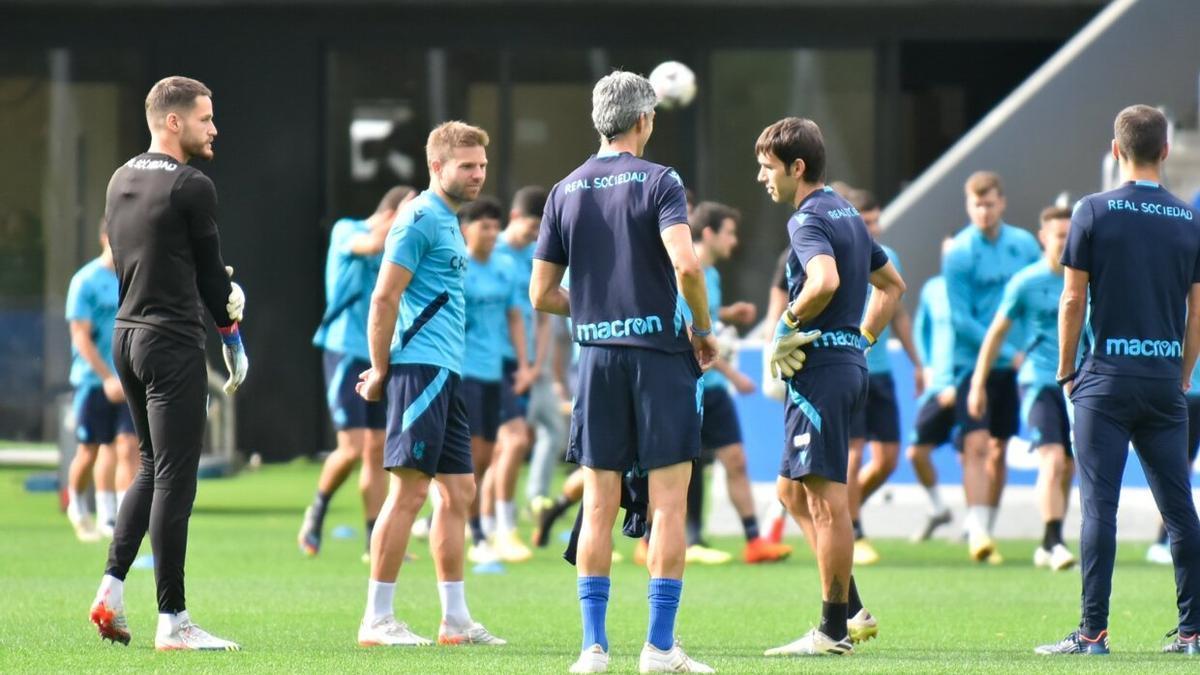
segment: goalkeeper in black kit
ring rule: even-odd
[[[123,582],[148,530],[153,551],[159,615],[154,647],[160,650],[239,650],[238,644],[207,633],[191,621],[185,606],[184,577],[188,524],[196,491],[197,471],[206,422],[207,368],[204,351],[206,311],[212,318],[222,339],[225,362],[230,374],[224,390],[231,395],[245,379],[248,365],[238,328],[245,302],[241,289],[230,281],[232,270],[222,262],[216,219],[217,195],[212,181],[187,163],[194,158],[212,159],[216,134],[211,91],[200,82],[184,77],[168,77],[155,84],[146,98],[146,115],[152,140],[148,151],[135,157],[116,170],[108,187],[105,213],[119,286],[119,303],[113,339],[115,364],[130,407],[139,440],[140,468],[119,512],[105,573],[89,616],[103,638],[128,644],[131,636],[124,614]]]

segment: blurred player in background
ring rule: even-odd
[[[119,297],[118,282],[106,231],[106,224],[102,222],[99,237],[102,254],[85,265],[72,277],[67,293],[65,316],[69,323],[72,357],[70,381],[75,388],[73,411],[78,446],[69,468],[67,490],[68,498],[67,515],[80,541],[97,541],[101,536],[112,537],[119,506],[137,470],[137,442],[132,419],[113,361],[112,338]],[[88,512],[85,492],[94,473],[96,518]]]
[[[386,401],[366,402],[355,391],[358,374],[370,367],[366,329],[371,296],[380,267],[385,240],[399,207],[417,194],[412,187],[396,186],[385,193],[373,214],[365,220],[344,218],[337,221],[331,232],[325,271],[326,309],[312,343],[322,349],[327,402],[336,432],[337,446],[323,463],[313,503],[306,509],[297,540],[302,553],[314,557],[320,550],[324,520],[331,498],[361,460],[359,486],[364,508],[367,553],[363,557],[369,558],[371,532],[387,492],[387,475],[383,468],[384,430],[386,426]]]
[[[931,459],[931,453],[937,447],[951,441],[956,425],[956,389],[953,370],[954,330],[944,278],[939,275],[928,280],[922,288],[914,321],[915,340],[924,366],[923,372],[924,392],[918,397],[916,414],[907,456],[912,463],[918,482],[925,490],[930,502],[930,509],[923,524],[911,537],[912,542],[927,541],[937,528],[950,523],[952,519],[951,512],[941,499],[938,487],[936,469]],[[953,240],[947,238],[943,243],[943,252]]]
[[[758,178],[774,202],[788,204],[797,209],[787,224],[791,248],[787,264],[790,302],[778,323],[772,348],[772,368],[788,385],[785,413],[785,448],[777,484],[779,496],[801,527],[817,558],[823,599],[820,625],[795,641],[766,651],[766,655],[841,655],[853,652],[852,641],[867,639],[878,632],[876,621],[862,606],[852,574],[853,539],[846,483],[850,423],[866,401],[868,382],[864,353],[891,319],[905,284],[881,248],[872,240],[857,210],[824,183],[825,145],[819,128],[810,120],[792,117],[780,120],[763,130],[754,146],[759,167]],[[866,304],[868,283],[878,289]]]
[[[513,400],[516,395],[514,388],[528,389],[530,378],[526,349],[527,342],[519,295],[527,291],[519,278],[518,264],[509,255],[495,253],[503,212],[499,202],[490,197],[483,197],[463,206],[459,214],[468,253],[468,263],[465,287],[466,317],[463,395],[470,421],[472,452],[477,484],[482,486],[485,474],[492,465],[498,431],[505,415],[514,420],[521,414]],[[475,500],[470,521],[472,544],[468,557],[473,563],[487,565],[497,562],[500,558],[490,543],[481,519],[481,508],[488,492],[481,489]],[[504,352],[511,348],[516,355],[511,387],[504,374]],[[532,554],[522,545],[523,552],[512,561],[526,560]],[[494,504],[488,504],[485,510],[490,513]]]
[[[1031,447],[1039,453],[1040,459],[1036,489],[1044,525],[1043,542],[1034,555],[1035,566],[1061,571],[1073,566],[1077,560],[1063,541],[1062,529],[1074,474],[1070,423],[1066,400],[1055,381],[1058,362],[1058,303],[1063,289],[1063,268],[1060,260],[1065,244],[1071,216],[1070,209],[1052,206],[1041,211],[1038,237],[1044,249],[1044,259],[1021,270],[1007,284],[999,308],[982,344],[971,382],[967,411],[974,417],[981,418],[987,410],[987,381],[993,362],[1014,325],[1026,341],[1025,358],[1018,374],[1022,400],[1021,408]]]
[[[958,390],[956,394],[957,420],[962,430],[963,483],[967,506],[966,525],[970,558],[977,561],[1002,562],[992,534],[1006,478],[1005,450],[1008,441],[1018,430],[1020,410],[1015,371],[1023,357],[1019,352],[1021,336],[1013,332],[1002,346],[986,385],[988,406],[982,418],[975,418],[966,411],[968,389],[982,340],[995,315],[1008,280],[1020,270],[1040,259],[1042,253],[1033,234],[1004,222],[1005,198],[1000,176],[984,170],[971,175],[965,183],[966,208],[970,223],[955,236],[941,263],[954,327],[954,367]]]
[[[848,459],[847,488],[855,539],[854,562],[857,566],[878,563],[879,555],[864,534],[860,513],[861,506],[893,474],[898,462],[900,434],[900,417],[892,375],[888,344],[893,329],[913,365],[917,396],[923,391],[922,362],[913,341],[911,319],[903,304],[898,304],[890,323],[878,337],[879,346],[868,351],[866,357],[869,384],[866,404],[852,422],[850,432],[851,437]],[[881,230],[880,224],[881,208],[871,192],[860,189],[852,189],[844,196],[858,211],[872,239],[877,241]],[[880,245],[899,275],[903,271],[897,253],[889,247]],[[867,441],[871,442],[870,462],[863,466],[864,450]],[[873,286],[867,293],[874,293]]]
[[[1168,123],[1160,110],[1137,104],[1120,111],[1115,120],[1111,150],[1125,182],[1113,190],[1084,197],[1075,205],[1062,262],[1066,267],[1059,311],[1058,383],[1074,403],[1074,437],[1083,517],[1081,539],[1082,596],[1080,625],[1063,640],[1036,648],[1039,654],[1108,654],[1109,604],[1116,550],[1116,517],[1122,479],[1131,439],[1169,533],[1173,557],[1178,618],[1165,652],[1200,656],[1200,524],[1192,497],[1185,396],[1200,349],[1200,232],[1193,209],[1161,187],[1162,163],[1168,155]],[[1091,346],[1079,365],[1079,344],[1086,320]]]
[[[772,562],[784,559],[791,553],[791,546],[768,541],[760,535],[738,416],[729,389],[731,385],[740,395],[756,391],[754,383],[725,358],[718,357],[704,377],[703,418],[701,429],[702,464],[695,468],[700,484],[695,491],[703,495],[703,465],[715,459],[721,462],[725,470],[728,494],[741,522],[746,541],[742,556],[746,563]],[[722,307],[721,277],[715,265],[730,258],[738,242],[736,235],[741,213],[723,204],[706,201],[698,203],[692,211],[690,223],[695,250],[704,272],[710,315],[725,324],[746,326],[752,324],[757,316],[754,305],[747,302],[736,302]],[[688,523],[688,561],[705,562],[701,536],[703,513],[703,499],[694,499],[689,488]],[[685,318],[690,323],[691,314],[682,295],[679,302]]]
[[[496,527],[493,539],[496,552],[505,562],[518,562],[530,559],[532,553],[518,537],[515,496],[520,470],[535,440],[535,425],[554,438],[543,440],[561,444],[565,442],[564,423],[554,391],[549,358],[551,334],[549,316],[533,311],[528,292],[534,249],[546,196],[545,190],[537,186],[525,186],[514,194],[507,221],[496,245],[496,254],[508,256],[513,262],[516,278],[515,299],[522,318],[526,339],[524,352],[527,360],[525,380],[518,382],[514,377],[520,370],[512,341],[504,342],[501,425],[498,434],[493,467],[488,479],[493,488]],[[551,469],[544,464],[556,462],[555,453],[543,450],[531,465],[530,480],[549,481]]]
[[[184,571],[189,521],[196,492],[197,475],[207,416],[208,376],[205,354],[205,309],[218,328],[229,373],[225,394],[234,394],[246,377],[248,365],[239,330],[245,299],[222,260],[216,219],[217,195],[211,179],[186,164],[194,158],[212,159],[215,135],[211,91],[200,82],[186,77],[167,77],[152,86],[144,105],[152,140],[148,151],[129,160],[113,174],[108,187],[105,218],[121,295],[113,335],[114,360],[138,435],[141,467],[120,509],[105,573],[89,616],[104,638],[129,644],[130,636],[124,613],[123,584],[148,530],[153,551],[159,615],[154,647],[161,650],[239,650],[238,644],[211,635],[191,621],[185,604]]]
[[[469,420],[462,396],[464,363],[474,357],[466,352],[464,283],[470,262],[457,214],[463,204],[477,198],[486,179],[488,134],[483,130],[454,120],[432,129],[425,147],[431,186],[402,207],[385,242],[383,262],[372,297],[368,328],[371,368],[361,374],[357,390],[366,401],[383,400],[385,385],[388,414],[383,467],[391,472],[389,492],[373,534],[367,604],[358,635],[359,644],[367,646],[430,645],[394,616],[395,583],[404,559],[414,519],[425,503],[431,480],[439,492],[429,539],[443,612],[438,641],[447,644],[504,645],[504,641],[473,620],[466,604],[464,580],[464,532],[476,493]]]
[[[647,514],[654,525],[648,554],[650,619],[647,638],[639,659],[640,672],[713,672],[711,668],[688,657],[674,636],[685,562],[686,489],[700,449],[702,369],[716,357],[703,270],[693,248],[682,181],[675,170],[640,159],[653,128],[657,96],[647,79],[619,70],[599,80],[593,91],[592,121],[601,138],[601,150],[555,186],[548,197],[537,245],[530,292],[536,310],[571,317],[580,352],[579,375],[568,458],[584,467],[583,521],[577,549],[578,588],[583,624],[582,651],[571,672],[604,672],[608,665],[608,641],[605,626],[609,594],[613,526],[620,503],[622,475],[631,470],[648,474],[650,507]],[[689,330],[677,305],[681,291],[695,319]],[[569,265],[570,291],[560,286]]]

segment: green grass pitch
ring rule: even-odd
[[[579,618],[573,570],[560,559],[560,543],[498,576],[467,575],[468,602],[474,616],[511,644],[503,648],[359,648],[354,639],[365,601],[367,568],[359,559],[362,550],[361,513],[353,480],[336,498],[326,525],[326,545],[317,559],[303,559],[293,542],[302,509],[311,496],[318,466],[301,461],[226,480],[202,481],[191,525],[187,581],[190,613],[201,626],[243,644],[241,653],[156,653],[153,649],[155,607],[152,571],[133,569],[127,581],[126,604],[134,640],[128,648],[101,643],[86,614],[104,566],[106,545],[77,543],[52,494],[26,494],[20,485],[28,470],[0,469],[0,582],[4,610],[0,620],[0,672],[284,672],[564,673],[579,651]],[[763,658],[762,650],[797,638],[820,618],[816,568],[802,541],[794,540],[798,555],[775,566],[692,567],[687,571],[678,633],[690,653],[721,671],[756,673],[814,671],[893,673],[940,672],[1200,672],[1200,660],[1159,654],[1163,633],[1176,622],[1172,571],[1142,563],[1143,545],[1121,545],[1114,584],[1111,657],[1035,657],[1033,646],[1063,637],[1078,621],[1079,573],[1054,574],[1030,568],[1031,542],[1002,542],[1007,564],[993,568],[968,563],[963,546],[939,542],[918,546],[899,541],[877,541],[884,562],[857,572],[865,604],[881,620],[881,635],[847,658],[784,660]],[[611,672],[635,672],[647,621],[645,571],[627,562],[615,565],[608,623],[612,655]],[[397,615],[427,637],[435,637],[440,610],[426,542],[415,540],[412,549],[421,557],[403,568],[397,591]],[[353,539],[332,539],[329,531],[342,523],[356,528]],[[714,543],[734,552],[741,543],[731,537]],[[633,543],[621,537],[617,545],[629,557]]]

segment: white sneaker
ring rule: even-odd
[[[475,564],[490,564],[497,563],[501,561],[500,557],[486,540],[478,544],[473,544],[468,551],[468,557],[469,561]]]
[[[864,607],[847,621],[848,637],[851,643],[855,644],[867,641],[877,636],[879,630],[877,621]]]
[[[834,641],[817,628],[813,628],[802,637],[786,645],[765,651],[764,656],[790,656],[849,655],[853,654],[853,648],[849,637],[840,641]]]
[[[100,536],[106,539],[112,539],[115,531],[115,523],[111,522],[98,523],[97,529]]]
[[[214,636],[205,631],[189,619],[184,619],[167,634],[157,634],[155,640],[155,648],[160,651],[181,650],[229,651],[239,651],[240,647],[237,643]]]
[[[1051,555],[1048,566],[1054,571],[1064,571],[1073,567],[1076,563],[1076,557],[1065,545],[1060,543],[1055,545],[1051,551]]]
[[[510,531],[497,534],[496,539],[495,552],[503,562],[510,563],[518,563],[528,561],[533,555],[531,550],[520,540],[516,531]]]
[[[716,673],[714,669],[689,657],[683,650],[680,643],[677,639],[670,650],[664,651],[649,643],[645,643],[639,659],[639,673],[668,672]]]
[[[475,622],[464,628],[453,627],[443,621],[439,630],[438,643],[444,645],[473,645],[496,646],[506,645],[507,641],[491,634],[482,624]]]
[[[1052,552],[1039,545],[1035,550],[1033,557],[1033,563],[1036,568],[1049,568],[1051,563]]]
[[[69,518],[79,541],[87,543],[98,542],[101,538],[101,534],[97,528],[95,521],[90,514],[85,513],[81,515]]]
[[[582,651],[577,661],[570,666],[569,673],[602,673],[607,671],[609,660],[609,656],[599,644],[594,644],[589,648]]]
[[[1155,543],[1148,548],[1146,558],[1147,562],[1155,564],[1169,565],[1173,563],[1173,557],[1169,545],[1165,545],[1161,543]]]
[[[393,614],[369,624],[364,621],[360,625],[358,636],[358,645],[363,646],[426,646],[433,645],[432,641],[417,635],[403,622],[398,622]]]

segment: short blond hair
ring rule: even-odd
[[[465,147],[487,146],[490,140],[486,131],[481,128],[470,125],[460,121],[448,121],[436,127],[430,132],[426,146],[427,162],[431,164],[434,160],[444,161],[449,158],[454,148]]]
[[[968,178],[965,185],[966,194],[977,196],[982,196],[987,194],[994,189],[997,191],[998,195],[1003,196],[1004,192],[1002,180],[998,174],[992,171],[977,171]]]

